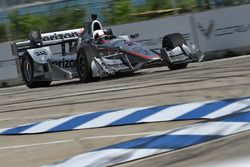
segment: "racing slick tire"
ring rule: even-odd
[[[179,46],[180,45],[185,44],[186,46],[186,41],[183,36],[179,33],[172,33],[174,34],[170,34],[166,35],[163,39],[162,46],[163,48],[167,48],[167,50],[169,50],[174,49],[174,48]],[[175,70],[182,69],[187,67],[188,63],[176,64],[175,64],[168,62],[168,68],[171,70]]]
[[[84,50],[80,50],[78,53],[77,58],[77,68],[78,76],[80,80],[80,82],[86,83],[92,81],[92,75],[91,66],[87,58],[87,56]]]
[[[21,70],[22,74],[24,83],[25,83],[27,87],[31,88],[44,87],[49,86],[51,83],[51,81],[35,81],[33,74],[34,74],[34,66],[32,58],[31,58],[27,52],[25,53],[24,54],[22,59]]]

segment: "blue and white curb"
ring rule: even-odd
[[[203,143],[212,140],[220,138],[242,132],[250,130],[250,110],[247,112],[233,115],[213,121],[210,121],[186,126],[182,128],[177,129],[160,134],[147,136],[126,142],[106,147],[90,152],[79,155],[65,161],[58,163],[46,166],[44,167],[72,167],[70,166],[79,167],[91,166],[100,167],[114,165],[154,155],[161,153],[164,153],[183,148],[194,145]]]
[[[147,107],[127,109],[113,111],[97,112],[93,112],[77,115],[67,117],[53,120],[49,120],[41,122],[32,123],[27,125],[22,125],[17,127],[11,128],[0,129],[0,134],[5,135],[14,134],[26,134],[43,133],[63,131],[81,129],[94,128],[114,126],[134,124],[141,123],[145,123],[165,121],[185,120],[200,119],[212,119],[231,114],[243,112],[250,108],[250,97],[240,98],[223,100],[213,101],[199,102],[183,104],[170,105],[151,107]]]

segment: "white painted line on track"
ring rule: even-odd
[[[37,146],[48,145],[59,144],[72,142],[77,141],[91,140],[96,139],[110,138],[127,137],[133,136],[150,135],[154,135],[159,134],[164,132],[156,131],[152,131],[150,132],[134,133],[111,135],[96,136],[80,138],[81,139],[72,139],[62,140],[46,142],[37,143],[21,145],[8,146],[4,147],[0,147],[0,150],[16,149],[30,147]]]
[[[54,141],[41,143],[37,143],[24,145],[7,146],[8,147],[0,147],[0,150],[15,149],[28,147],[37,146],[47,145],[58,144],[72,142],[75,140],[71,139],[70,139],[68,140]]]
[[[57,114],[49,115],[35,116],[19,117],[14,117],[4,118],[0,119],[0,122],[3,121],[19,120],[30,119],[40,119],[40,118],[42,119],[47,118],[51,119],[51,117],[58,117],[56,118],[63,117],[67,117],[75,115],[83,114],[83,112],[74,112],[76,113],[64,114]],[[98,111],[94,111],[92,112],[96,112]],[[85,112],[88,113],[90,112]]]
[[[250,166],[250,157],[248,156],[249,157],[245,156],[247,157],[242,157],[233,159],[229,159],[222,161],[213,162],[207,163],[200,165],[196,165],[193,167],[246,167]]]

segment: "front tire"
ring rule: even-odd
[[[186,44],[186,41],[183,36],[179,33],[172,33],[174,34],[169,34],[167,35],[163,38],[162,47],[168,49],[166,50],[171,50],[183,44],[187,45]],[[170,62],[168,62],[168,68],[171,70],[175,70],[182,69],[186,68],[188,64],[187,62],[179,64],[174,64]]]
[[[32,58],[30,57],[28,53],[25,53],[22,59],[21,72],[22,72],[23,80],[27,87],[31,88],[44,87],[49,86],[51,82],[52,81],[35,81],[33,74],[34,76],[34,66]]]
[[[82,50],[80,51],[79,52],[77,56],[77,66],[78,76],[80,80],[80,82],[86,83],[91,81],[92,80],[92,76],[91,67],[89,63],[88,62],[85,52]]]

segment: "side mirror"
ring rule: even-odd
[[[112,35],[114,35],[112,30],[113,29],[110,28],[106,29],[107,36],[108,35],[114,36]]]
[[[97,17],[97,14],[92,14],[91,17],[93,21],[97,19],[98,15]]]
[[[139,36],[138,32],[137,34],[134,34],[130,35],[130,38],[138,38]]]

